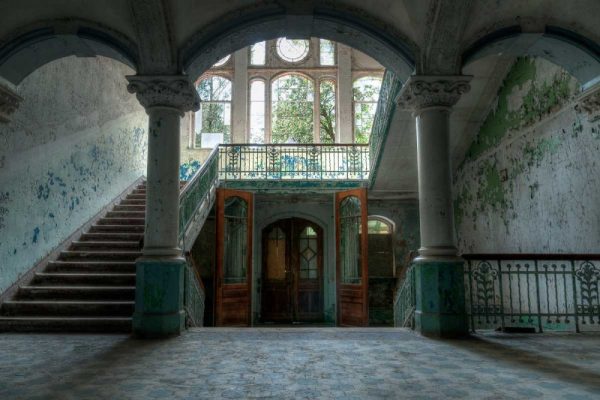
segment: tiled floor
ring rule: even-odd
[[[246,398],[369,399],[374,398],[441,399],[600,399],[600,334],[556,334],[532,335],[486,334],[463,340],[430,340],[407,331],[388,328],[353,329],[319,328],[287,328],[221,329],[210,328],[193,330],[178,338],[158,341],[141,341],[118,335],[40,335],[0,334],[0,399],[193,399]]]

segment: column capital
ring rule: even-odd
[[[138,100],[143,107],[147,110],[153,107],[163,107],[178,109],[182,114],[188,111],[198,111],[200,103],[198,94],[193,85],[185,75],[131,75],[126,77],[129,83],[127,88],[130,93],[135,93]]]
[[[22,102],[23,98],[17,94],[16,88],[12,85],[0,78],[0,123],[6,123],[10,122],[10,117],[18,108],[20,103]]]
[[[404,84],[396,100],[399,107],[419,112],[427,108],[436,107],[450,108],[457,102],[462,94],[467,93],[470,89],[469,82],[473,76],[453,76],[423,75],[413,75]]]
[[[581,93],[577,100],[577,104],[575,106],[575,110],[580,113],[584,113],[587,114],[588,121],[593,122],[600,119],[600,84],[597,84]]]

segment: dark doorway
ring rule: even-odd
[[[323,322],[323,236],[322,229],[317,225],[307,220],[299,218],[290,218],[276,221],[265,228],[262,233],[263,260],[261,282],[261,322],[268,323]]]

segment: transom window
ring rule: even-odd
[[[266,61],[266,42],[262,41],[254,44],[250,48],[250,65],[265,65]]]
[[[281,38],[277,40],[277,55],[285,61],[294,63],[302,60],[308,55],[309,49],[309,40],[293,39]]]
[[[219,76],[210,76],[200,81],[197,87],[197,89],[201,102],[199,111],[195,115],[195,147],[206,148],[212,148],[221,143],[230,143],[231,137],[231,111],[232,85],[230,80]]]
[[[335,65],[335,43],[329,40],[321,39],[319,41],[319,60],[321,65],[326,66],[330,66]]]

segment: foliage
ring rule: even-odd
[[[320,139],[322,143],[335,143],[335,98],[336,100],[335,85],[333,81],[323,81],[320,85]]]
[[[366,77],[357,80],[353,86],[354,112],[354,135],[356,143],[364,144],[368,143],[373,124],[375,114],[381,85],[381,79],[370,77]]]
[[[306,144],[314,142],[313,135],[313,88],[311,83],[308,79],[298,75],[287,75],[276,80],[273,86],[272,93],[273,104],[272,109],[272,143],[299,143]]]

